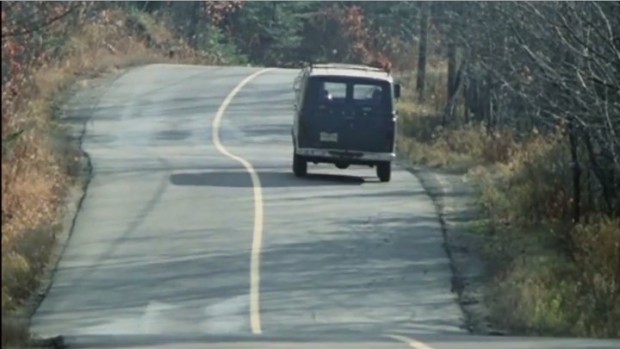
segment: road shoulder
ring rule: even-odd
[[[456,293],[459,305],[463,311],[466,319],[465,327],[471,334],[502,334],[498,331],[493,329],[489,321],[489,312],[484,303],[488,274],[483,255],[485,243],[484,236],[476,233],[467,227],[480,220],[482,216],[476,204],[476,197],[475,188],[468,182],[465,174],[449,172],[431,168],[401,160],[400,164],[418,178],[435,205],[444,238],[444,248],[449,256],[452,272],[452,292]]]
[[[74,223],[82,203],[85,197],[92,172],[92,168],[88,154],[82,150],[82,142],[88,123],[97,107],[99,101],[111,85],[127,71],[123,70],[103,76],[93,77],[86,77],[77,81],[58,98],[58,102],[54,117],[58,130],[54,136],[55,144],[65,156],[73,158],[68,168],[72,181],[65,196],[59,224],[50,232],[54,239],[50,254],[42,272],[37,289],[25,303],[14,315],[15,321],[24,324],[29,328],[31,320],[53,283],[53,278],[58,264],[72,234]],[[37,333],[32,333],[34,346],[55,347],[62,346],[63,338],[38,338]]]

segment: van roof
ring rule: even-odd
[[[310,76],[332,76],[355,77],[367,78],[385,81],[392,83],[393,79],[389,73],[382,69],[369,66],[351,64],[329,63],[324,64],[315,64],[310,66]]]

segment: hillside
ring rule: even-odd
[[[32,309],[32,297],[45,273],[51,267],[48,263],[67,208],[67,198],[73,188],[82,184],[81,175],[88,172],[87,164],[80,155],[79,144],[65,135],[65,128],[56,118],[64,99],[72,90],[97,77],[116,72],[130,66],[158,62],[213,64],[226,63],[227,57],[214,50],[194,50],[169,27],[164,16],[157,17],[140,11],[132,6],[121,7],[104,3],[58,2],[2,2],[2,189],[2,338],[3,348],[9,342],[21,341],[26,334],[23,324]]]

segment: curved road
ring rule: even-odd
[[[391,183],[379,183],[371,168],[336,169],[326,165],[309,167],[310,177],[298,180],[291,173],[292,82],[297,70],[151,65],[133,69],[114,82],[102,97],[87,125],[83,146],[93,163],[93,176],[51,288],[33,319],[33,330],[41,335],[64,335],[70,347],[109,348],[411,348],[419,349],[516,348],[618,348],[618,342],[488,337],[473,337],[460,327],[464,318],[450,290],[451,273],[434,207],[415,176],[396,168]]]

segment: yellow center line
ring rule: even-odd
[[[391,335],[386,335],[384,336],[406,344],[410,346],[410,348],[415,349],[434,349],[434,348],[424,343],[419,341],[412,338],[407,337],[399,335],[395,335],[389,334]]]
[[[251,329],[253,334],[262,334],[260,316],[260,301],[259,297],[260,293],[260,255],[262,246],[263,224],[263,209],[262,188],[259,176],[249,161],[228,151],[221,142],[219,132],[223,116],[227,108],[237,93],[247,84],[258,76],[274,68],[267,68],[254,73],[243,80],[230,92],[219,108],[213,121],[212,126],[212,136],[213,142],[218,151],[228,157],[237,161],[242,164],[251,177],[253,188],[254,210],[254,223],[251,253],[250,278],[250,319]]]

